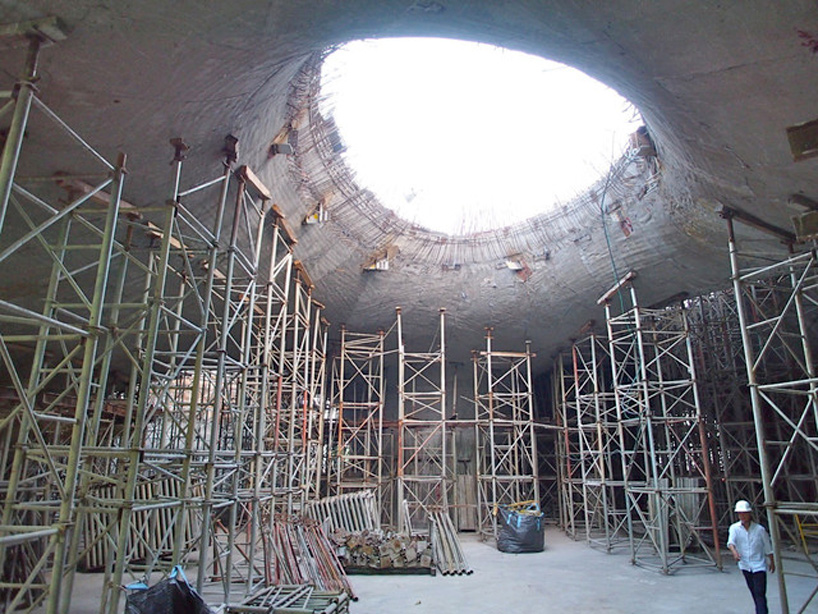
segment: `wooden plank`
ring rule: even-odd
[[[291,246],[297,244],[297,240],[290,226],[286,221],[286,216],[277,204],[272,204],[271,211],[275,218],[276,223],[284,234],[285,241]]]
[[[246,165],[242,165],[237,169],[236,173],[239,178],[249,184],[263,200],[272,200],[272,195],[270,191],[252,170]]]
[[[45,43],[53,43],[67,39],[68,27],[59,17],[51,16],[45,18],[0,25],[0,39],[2,39],[2,48],[24,47],[28,45],[31,36],[38,36]]]
[[[66,190],[69,194],[72,201],[81,195],[86,195],[94,191],[95,187],[79,179],[73,179],[69,177],[63,178],[55,174],[55,183]],[[121,198],[119,208],[121,213],[127,215],[133,219],[141,219],[142,215],[136,206]],[[103,191],[97,192],[91,196],[90,200],[105,207],[109,206],[111,197],[110,193]]]
[[[636,271],[630,271],[610,289],[597,300],[597,304],[600,305],[609,301],[611,297],[621,289],[625,285],[636,277]]]
[[[294,268],[297,270],[300,275],[303,282],[311,289],[315,287],[312,281],[303,264],[300,260],[295,260],[293,263]]]

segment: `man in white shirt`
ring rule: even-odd
[[[768,567],[771,573],[775,571],[775,563],[769,535],[764,527],[752,520],[752,509],[748,501],[741,500],[736,503],[735,510],[739,517],[739,521],[730,526],[727,545],[743,574],[754,601],[756,614],[768,614],[766,595],[766,571]]]

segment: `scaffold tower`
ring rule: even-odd
[[[633,563],[671,573],[681,565],[720,566],[719,544],[711,482],[706,436],[700,408],[686,313],[684,309],[649,309],[639,306],[633,282],[636,273],[630,272],[599,300],[605,307],[620,444],[631,554]],[[624,309],[615,316],[612,304],[616,295]]]
[[[531,381],[531,359],[533,355],[528,342],[524,352],[498,351],[492,347],[492,329],[488,328],[486,334],[486,350],[473,353],[477,465],[478,529],[482,539],[497,538],[497,522],[496,507],[526,501],[539,502],[539,489],[536,439],[534,429],[533,397]]]
[[[611,367],[608,339],[602,335],[591,334],[573,344],[572,350],[577,422],[579,438],[579,459],[584,518],[585,538],[591,546],[610,552],[615,548],[628,545],[628,536],[625,503],[624,483],[621,478],[621,465],[618,461],[619,443],[615,398],[610,382]]]
[[[401,310],[398,306],[396,319],[398,340],[398,438],[397,483],[398,529],[404,532],[416,531],[425,532],[430,529],[429,513],[432,506],[448,507],[447,456],[445,365],[445,309],[439,311],[439,328],[429,352],[411,352],[406,350]]]
[[[790,245],[789,257],[741,248],[733,222],[742,216],[729,210],[723,210],[727,222],[731,269],[741,331],[763,489],[763,501],[778,566],[778,581],[782,613],[807,611],[818,593],[818,562],[799,530],[800,524],[818,522],[818,377],[815,360],[815,322],[818,317],[818,265],[814,243],[796,251],[792,233],[775,233]],[[815,587],[803,603],[792,604],[787,582],[792,576],[806,576],[813,579]],[[802,546],[798,557],[786,556],[785,542]]]
[[[266,188],[247,166],[236,166],[237,140],[227,136],[219,174],[192,187],[182,187],[182,168],[188,147],[181,139],[173,139],[171,194],[157,205],[137,206],[122,199],[125,157],[108,162],[22,85],[26,125],[54,132],[54,144],[76,147],[75,167],[50,178],[17,176],[16,159],[25,154],[19,142],[3,158],[3,228],[0,234],[0,260],[6,266],[23,266],[24,260],[39,256],[53,263],[52,273],[36,299],[0,302],[0,355],[12,385],[0,408],[0,464],[2,508],[0,563],[4,578],[2,597],[10,611],[68,612],[76,570],[104,572],[100,612],[119,612],[123,584],[168,573],[176,563],[197,562],[196,587],[210,598],[227,604],[238,593],[250,593],[270,576],[266,539],[276,508],[292,509],[316,494],[321,475],[322,410],[327,327],[305,271],[294,264],[291,250],[295,240]],[[27,79],[34,77],[39,44],[31,43]],[[205,217],[192,214],[194,208],[210,212]]]
[[[553,374],[553,385],[555,402],[556,448],[556,456],[558,461],[559,503],[560,525],[571,539],[582,539],[585,534],[584,502],[582,488],[580,453],[580,435],[577,421],[576,402],[577,389],[572,357],[569,352],[561,352],[556,358]]]
[[[377,334],[353,333],[342,326],[339,353],[336,361],[333,382],[333,406],[337,414],[333,445],[335,446],[333,488],[336,495],[369,488],[374,491],[376,504],[383,522],[390,514],[384,514],[384,508],[392,507],[388,495],[389,470],[384,447],[384,418],[385,388],[384,370],[385,354],[385,332],[380,330]]]
[[[703,416],[709,436],[711,465],[714,473],[713,488],[719,526],[724,530],[734,519],[733,507],[736,500],[746,500],[758,506],[763,502],[763,496],[752,407],[748,391],[744,353],[734,291],[729,289],[686,300],[697,372],[701,374],[699,389]]]

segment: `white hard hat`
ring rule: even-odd
[[[740,500],[736,502],[734,511],[738,513],[739,512],[751,512],[752,508],[749,502],[745,500]]]

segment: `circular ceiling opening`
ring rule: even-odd
[[[643,122],[635,106],[606,86],[575,69],[543,58],[482,44],[445,39],[399,38],[357,41],[346,44],[326,56],[321,72],[321,114],[333,117],[346,147],[343,155],[358,184],[372,191],[381,203],[414,224],[453,236],[505,227],[568,202],[605,175],[614,161],[626,150],[628,138]]]

